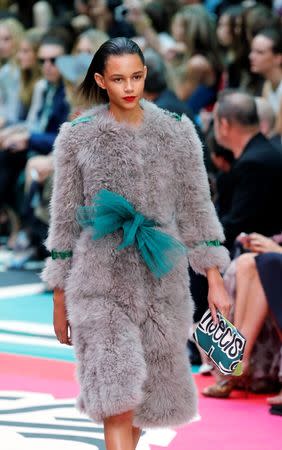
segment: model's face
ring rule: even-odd
[[[39,47],[38,58],[39,62],[41,65],[44,78],[51,83],[58,83],[61,77],[60,73],[56,66],[55,62],[57,57],[63,55],[64,49],[59,45],[54,45],[46,44]]]
[[[23,40],[20,45],[19,49],[17,53],[17,57],[20,67],[24,70],[32,68],[35,65],[36,61],[36,53],[33,48],[29,42]]]
[[[282,62],[282,55],[277,54],[273,53],[272,48],[273,44],[272,40],[262,35],[257,35],[253,40],[251,46],[251,51],[249,56],[251,65],[251,72],[266,75],[272,70],[273,66],[274,67],[280,66]]]
[[[97,83],[102,89],[106,89],[109,97],[110,102],[121,109],[131,110],[136,107],[143,96],[144,84],[147,72],[147,68],[143,64],[140,58],[137,54],[128,54],[130,55],[114,56],[110,56],[107,61],[104,73],[103,75],[96,73],[94,76]]]
[[[14,41],[12,36],[9,30],[6,26],[2,25],[1,27],[0,25],[0,57],[4,59],[8,59],[9,58],[13,55],[14,49]]]

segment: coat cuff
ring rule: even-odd
[[[65,259],[59,259],[53,260],[50,256],[46,260],[45,266],[41,274],[41,279],[47,284],[50,289],[58,288],[65,289],[65,282],[68,274],[71,267],[71,258]]]
[[[206,276],[206,270],[213,267],[217,267],[222,274],[226,270],[230,263],[230,259],[228,250],[224,246],[220,246],[216,247],[204,245],[200,245],[195,248],[188,251],[188,257],[189,263],[192,268],[195,272]]]

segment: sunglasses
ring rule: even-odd
[[[53,65],[55,64],[57,57],[52,57],[48,58],[38,58],[38,62],[40,65],[44,65],[45,62],[49,62]]]

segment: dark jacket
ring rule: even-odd
[[[260,132],[252,138],[245,148],[240,158],[233,164],[232,171],[232,176],[233,192],[229,211],[221,217],[221,221],[224,227],[227,247],[231,248],[234,241],[240,232],[257,232],[262,234],[268,236],[281,232],[282,228],[282,212],[281,203],[282,181],[282,153],[274,147],[271,144]]]
[[[164,89],[159,95],[154,101],[154,102],[157,106],[161,108],[180,115],[185,114],[193,121],[194,121],[194,117],[192,112],[190,108],[174,94],[174,92],[168,89]]]
[[[65,94],[65,90],[62,82],[58,87],[54,95],[52,109],[46,128],[44,132],[32,132],[30,136],[28,150],[34,152],[41,154],[47,154],[51,152],[55,139],[59,131],[61,124],[66,121],[69,113],[69,105],[66,99]],[[42,109],[39,113],[39,117],[42,111]]]

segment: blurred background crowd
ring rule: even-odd
[[[188,115],[194,123],[202,140],[212,196],[226,234],[226,244],[231,253],[232,263],[224,276],[225,284],[234,302],[233,321],[247,336],[249,365],[247,372],[250,388],[257,392],[279,392],[282,374],[281,353],[282,307],[281,291],[282,285],[282,210],[281,206],[282,186],[282,1],[190,0],[87,0],[34,1],[0,1],[0,248],[5,256],[4,268],[26,270],[42,265],[47,254],[44,244],[47,234],[53,169],[52,147],[60,126],[65,120],[73,120],[91,105],[84,104],[76,94],[76,89],[82,80],[94,53],[110,37],[125,36],[134,39],[144,51],[148,72],[145,89],[145,98],[174,113]],[[191,271],[191,288],[196,302],[195,323],[199,320],[207,306],[207,286],[205,278]],[[217,374],[215,383],[206,390],[205,395],[227,397],[238,383],[222,381]],[[214,369],[200,359],[196,347],[190,342],[191,362],[203,362],[202,371],[207,374]],[[273,402],[281,406],[281,394]],[[244,388],[247,381],[240,379]]]

